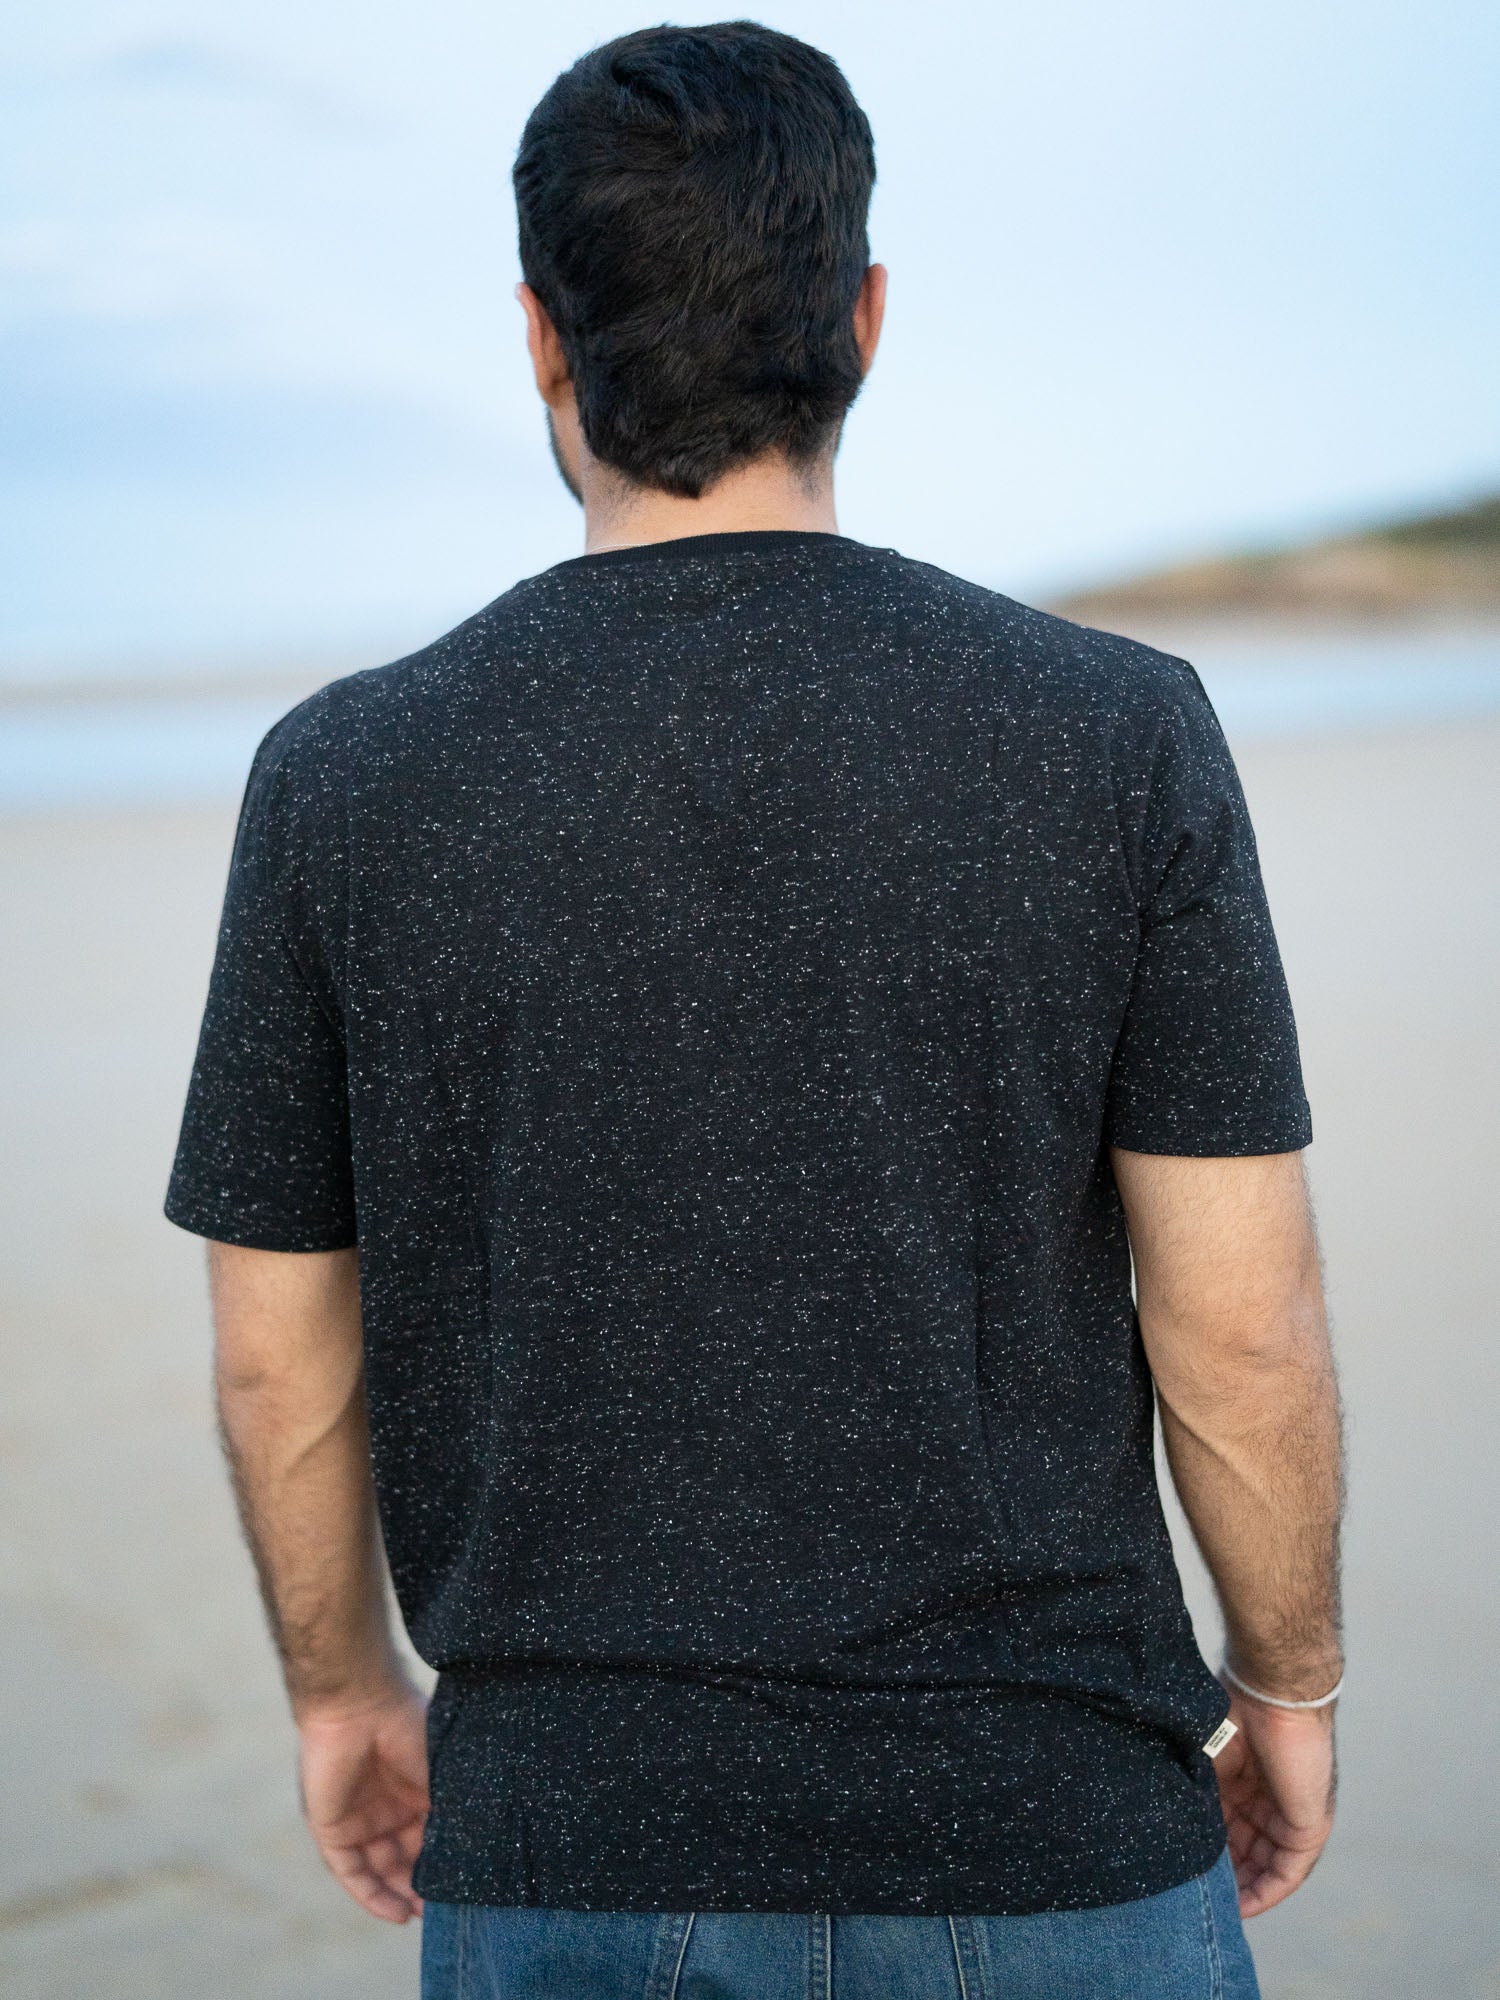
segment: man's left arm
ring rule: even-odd
[[[215,1383],[220,1433],[299,1735],[301,1797],[308,1824],[326,1864],[345,1889],[371,1914],[402,1924],[422,1909],[410,1883],[428,1807],[424,1698],[405,1675],[387,1620],[382,1550],[373,1487],[364,1382],[357,1251],[291,1252],[246,1248],[214,1241],[209,1250],[215,1333]]]

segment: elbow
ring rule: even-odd
[[[1281,1386],[1333,1375],[1326,1311],[1320,1285],[1304,1285],[1278,1299],[1224,1301],[1211,1309],[1141,1310],[1142,1335],[1152,1372],[1165,1394],[1190,1399],[1197,1390],[1220,1394],[1231,1385],[1248,1394],[1277,1394]]]
[[[258,1411],[271,1411],[296,1399],[297,1387],[294,1375],[283,1366],[272,1365],[260,1357],[236,1354],[219,1348],[215,1353],[213,1383],[216,1403],[222,1415],[252,1414]]]
[[[1329,1361],[1326,1319],[1320,1307],[1311,1303],[1288,1310],[1271,1321],[1231,1329],[1219,1344],[1219,1366],[1250,1379],[1322,1373]]]
[[[362,1357],[356,1352],[296,1348],[289,1350],[219,1341],[214,1352],[214,1389],[220,1407],[273,1411],[281,1406],[344,1405],[360,1392],[363,1381]]]

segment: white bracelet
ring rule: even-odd
[[[1294,1710],[1313,1710],[1328,1706],[1338,1698],[1344,1685],[1344,1677],[1342,1673],[1332,1689],[1320,1697],[1310,1700],[1290,1700],[1264,1694],[1244,1682],[1228,1664],[1226,1660],[1221,1663],[1220,1673],[1244,1694],[1261,1703],[1283,1709]]]

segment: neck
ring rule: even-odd
[[[586,554],[709,533],[787,529],[838,534],[830,459],[808,468],[794,468],[780,455],[757,460],[726,475],[696,500],[630,484],[596,464],[585,468],[582,479]]]

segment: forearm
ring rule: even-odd
[[[1289,1699],[1315,1699],[1335,1684],[1341,1670],[1338,1549],[1342,1495],[1340,1415],[1333,1366],[1322,1333],[1300,1328],[1281,1361],[1223,1359],[1209,1384],[1158,1386],[1164,1443],[1177,1492],[1214,1581],[1224,1615],[1228,1657],[1238,1673],[1253,1686]]]
[[[373,1490],[354,1269],[333,1267],[323,1275],[311,1314],[305,1298],[292,1303],[266,1285],[279,1274],[251,1264],[248,1279],[241,1252],[232,1274],[216,1269],[216,1389],[220,1431],[240,1513],[293,1710],[300,1717],[318,1708],[357,1706],[386,1694],[399,1671],[386,1612],[383,1557]],[[298,1337],[296,1315],[318,1337]]]
[[[1129,1229],[1140,1332],[1155,1383],[1172,1477],[1218,1590],[1225,1619],[1229,1665],[1253,1688],[1277,1702],[1318,1702],[1341,1677],[1338,1564],[1342,1485],[1341,1424],[1311,1205],[1301,1152],[1217,1157],[1150,1155],[1113,1147],[1111,1158]],[[1333,1707],[1293,1711],[1230,1692],[1236,1735],[1219,1747],[1214,1766],[1245,1916],[1271,1908],[1294,1890],[1314,1865],[1332,1826],[1335,1780]]]
[[[1112,1157],[1129,1227],[1141,1334],[1154,1379],[1172,1477],[1221,1597],[1231,1663],[1253,1686],[1290,1699],[1315,1699],[1337,1680],[1340,1667],[1338,1545],[1342,1497],[1341,1424],[1311,1204],[1301,1154],[1203,1158],[1144,1155],[1115,1148]]]

